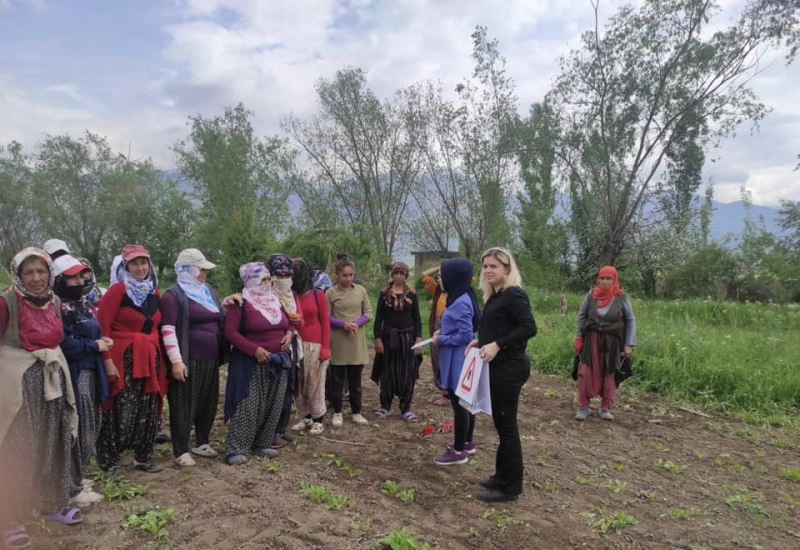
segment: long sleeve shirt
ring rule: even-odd
[[[414,339],[422,337],[422,327],[419,309],[419,300],[416,293],[410,293],[411,304],[409,304],[402,310],[397,310],[387,305],[385,301],[385,293],[381,290],[376,307],[376,315],[373,329],[375,338],[378,339],[391,328],[402,330],[412,328]]]
[[[620,307],[621,314],[625,322],[624,346],[629,347],[635,347],[637,343],[636,336],[636,321],[632,305],[628,296],[624,294],[615,298],[615,300],[621,300]],[[577,336],[582,338],[586,336],[585,326],[589,313],[592,299],[592,291],[589,291],[582,301],[578,314],[577,327]],[[598,308],[598,314],[602,316],[606,314],[613,303],[604,308]]]
[[[229,307],[226,311],[224,327],[224,334],[227,340],[235,347],[247,355],[254,357],[257,349],[261,347],[271,353],[279,353],[281,349],[281,340],[290,329],[288,318],[281,308],[281,320],[276,324],[272,324],[251,304],[245,300],[243,306]],[[241,318],[244,310],[244,322]]]
[[[494,294],[486,303],[481,320],[478,339],[481,346],[494,342],[501,348],[494,360],[501,360],[505,357],[509,357],[525,353],[528,340],[537,334],[537,327],[533,316],[532,309],[527,293],[521,287],[511,287]]]
[[[300,336],[304,342],[317,343],[321,345],[322,349],[330,350],[330,337],[331,331],[329,305],[326,295],[320,290],[313,289],[300,298],[299,301],[303,314],[304,323],[299,327]]]

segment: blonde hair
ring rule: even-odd
[[[500,247],[493,247],[486,250],[481,257],[481,265],[486,257],[490,256],[494,258],[509,270],[504,285],[500,290],[503,290],[514,287],[522,287],[522,280],[520,272],[513,256],[508,249]],[[484,298],[484,302],[488,301],[496,292],[493,286],[487,282],[484,276],[483,269],[481,269],[480,282],[480,288]]]

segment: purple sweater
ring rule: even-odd
[[[271,353],[277,353],[281,351],[280,341],[290,328],[287,316],[281,308],[281,320],[276,324],[272,324],[246,300],[242,309],[236,306],[227,308],[226,313],[224,332],[226,339],[235,347],[247,355],[254,356],[258,347],[262,347]],[[242,312],[243,308],[245,318],[242,323]]]
[[[192,300],[188,300],[189,328],[189,340],[190,348],[188,352],[189,360],[217,360],[219,353],[222,328],[220,322],[220,315],[209,310]],[[179,310],[178,302],[172,292],[166,292],[161,299],[160,306],[162,317],[162,324],[175,326],[178,322]]]

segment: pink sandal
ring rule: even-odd
[[[31,543],[30,537],[24,525],[19,525],[3,532],[4,545],[5,549],[14,550],[30,547]]]

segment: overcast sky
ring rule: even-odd
[[[255,113],[256,130],[265,135],[279,132],[278,122],[285,114],[307,115],[316,111],[315,80],[347,65],[364,68],[371,88],[381,97],[420,80],[437,79],[449,90],[472,71],[470,34],[477,24],[488,26],[508,61],[508,72],[516,81],[521,110],[542,99],[556,73],[558,56],[577,46],[579,34],[594,23],[589,0],[306,0],[82,0],[0,0],[0,143],[16,140],[31,148],[47,133],[81,133],[85,128],[108,137],[113,147],[138,158],[151,157],[165,170],[175,166],[170,146],[185,135],[188,114],[214,115],[241,101]],[[752,136],[748,125],[713,154],[717,161],[707,164],[707,177],[714,180],[717,200],[736,201],[743,183],[751,192],[755,203],[773,205],[784,198],[800,201],[800,172],[793,172],[800,150],[799,61],[788,67],[777,58],[753,84],[759,96],[773,111]],[[725,25],[745,0],[725,0],[717,25]],[[626,1],[601,0],[602,15],[607,17]]]

